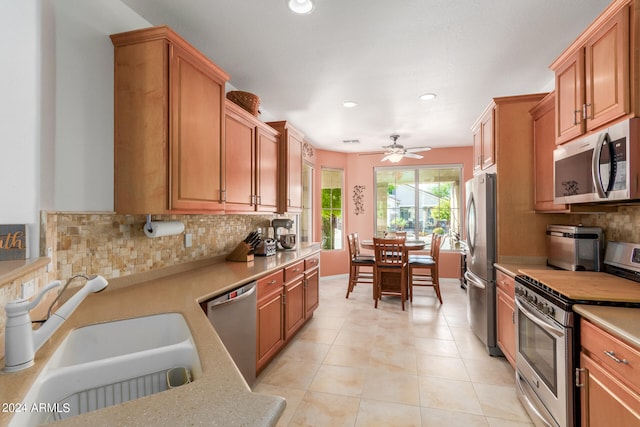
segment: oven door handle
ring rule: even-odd
[[[536,312],[530,310],[520,302],[518,298],[515,298],[515,302],[517,307],[527,318],[546,331],[551,334],[555,336],[560,338],[564,336],[565,332],[563,328],[551,324],[547,321]]]
[[[558,425],[553,418],[548,415],[538,408],[534,402],[529,396],[528,390],[531,390],[531,386],[522,378],[520,372],[516,370],[516,384],[519,390],[521,395],[528,406],[540,420],[544,423],[545,427],[554,427]]]

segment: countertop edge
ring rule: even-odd
[[[572,309],[578,314],[609,333],[619,338],[640,349],[640,309],[634,308],[576,304]]]

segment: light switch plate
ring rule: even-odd
[[[191,247],[193,243],[192,240],[192,234],[190,233],[185,233],[184,242],[185,248],[187,248]]]
[[[31,297],[35,294],[35,285],[33,280],[31,280],[21,284],[21,299],[27,299]]]

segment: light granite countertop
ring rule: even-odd
[[[281,397],[253,393],[245,382],[201,308],[199,303],[320,251],[319,245],[310,245],[291,252],[279,252],[273,257],[257,257],[250,263],[228,262],[217,262],[191,269],[178,269],[178,273],[152,278],[148,275],[140,275],[142,281],[137,281],[135,276],[119,279],[110,279],[110,285],[102,293],[89,295],[74,313],[36,354],[34,366],[18,373],[0,373],[0,402],[19,403],[57,347],[72,329],[90,324],[170,312],[182,313],[190,329],[202,364],[202,375],[188,384],[156,394],[68,419],[55,424],[63,426],[137,426],[160,425],[251,426],[274,426],[285,408],[285,400]],[[7,425],[13,414],[0,411],[0,425]]]
[[[573,308],[576,313],[615,336],[640,349],[640,309],[634,308],[603,306],[593,305],[574,305]]]
[[[518,274],[520,270],[525,269],[552,269],[552,267],[548,267],[546,264],[525,262],[519,262],[511,261],[509,262],[503,262],[495,263],[494,267],[508,275],[514,277]]]

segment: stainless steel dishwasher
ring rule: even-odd
[[[250,387],[254,384],[256,377],[256,319],[257,301],[256,282],[251,282],[208,301],[206,305],[208,317],[230,355]]]

